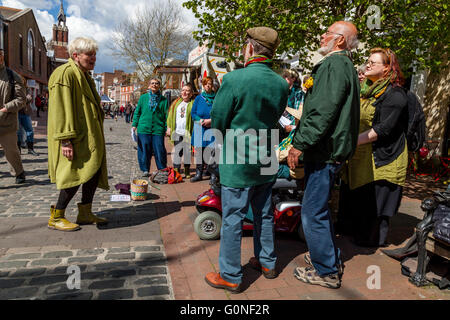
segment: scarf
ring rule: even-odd
[[[210,93],[209,94],[204,91],[201,94],[202,96],[205,100],[208,105],[208,106],[212,106],[214,98],[215,98],[215,92],[213,91]]]
[[[369,79],[365,79],[361,85],[360,100],[361,115],[360,124],[360,133],[361,133],[371,128],[372,124],[373,112],[375,111],[370,111],[373,106],[375,102],[386,90],[389,84],[391,79],[391,74],[387,78],[383,78],[373,82]],[[369,115],[370,119],[367,118]]]
[[[247,62],[246,62],[244,67],[246,67],[251,64],[256,63],[263,63],[268,64],[271,68],[273,61],[273,60],[268,58],[268,57],[261,55],[257,55],[249,58]]]
[[[152,112],[154,112],[159,104],[159,103],[161,99],[161,93],[159,92],[155,93],[155,94],[150,91],[149,94],[150,94],[149,101],[149,107]]]

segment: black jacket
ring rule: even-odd
[[[375,165],[377,168],[388,164],[394,161],[404,150],[406,140],[405,135],[408,123],[407,110],[407,96],[404,88],[400,87],[393,87],[389,85],[384,94],[379,97],[373,105],[376,107],[372,126],[378,137],[377,141],[373,142],[372,146]]]

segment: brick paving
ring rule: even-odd
[[[93,203],[93,211],[109,219],[110,223],[105,226],[83,226],[81,231],[66,233],[47,229],[50,206],[56,202],[59,193],[54,184],[50,184],[47,169],[46,118],[33,119],[37,125],[35,129],[35,149],[40,155],[36,157],[27,154],[26,150],[22,150],[22,157],[27,179],[24,185],[14,185],[14,178],[8,173],[8,164],[3,156],[0,160],[0,299],[155,299],[168,300],[174,297],[154,201],[158,196],[156,190],[151,190],[152,194],[147,201],[110,202],[111,195],[120,193],[113,187],[119,183],[130,183],[130,178],[138,175],[136,152],[130,138],[130,125],[121,119],[117,122],[110,119],[105,120],[105,131],[110,191],[98,190]],[[73,271],[69,272],[72,265],[80,268],[80,289],[75,288],[69,289],[67,282]],[[81,200],[81,189],[70,204],[66,211],[68,220],[76,221],[77,209],[76,203]]]
[[[243,292],[237,295],[209,287],[203,279],[207,272],[218,271],[219,241],[202,241],[194,232],[193,223],[196,216],[195,198],[209,187],[207,180],[193,184],[188,181],[175,185],[159,185],[151,190],[150,200],[140,202],[110,202],[110,196],[119,192],[113,188],[116,183],[128,183],[130,178],[138,174],[136,153],[130,140],[129,126],[121,119],[117,122],[109,119],[105,120],[105,130],[111,191],[97,191],[92,209],[110,219],[111,223],[104,227],[84,226],[82,230],[71,233],[55,232],[46,228],[50,205],[56,201],[58,190],[48,181],[47,172],[45,123],[41,117],[35,131],[37,137],[36,150],[42,155],[33,157],[22,152],[28,183],[17,187],[9,174],[4,157],[0,159],[0,299],[152,299],[215,300],[386,300],[450,300],[450,291],[442,291],[432,285],[420,288],[415,287],[401,274],[399,262],[384,255],[378,250],[354,246],[346,236],[337,238],[346,266],[341,289],[335,290],[304,284],[293,277],[294,267],[305,266],[303,258],[308,248],[294,235],[276,234],[276,248],[281,276],[272,280],[266,279],[246,264],[252,255],[253,247],[251,234],[246,233],[242,242],[242,260],[244,275]],[[390,238],[392,248],[399,246],[412,235],[414,227],[421,219],[420,200],[432,190],[441,187],[426,180],[409,180],[399,214],[392,219]],[[81,289],[68,290],[68,266],[79,266],[81,273]],[[368,289],[367,282],[370,275],[367,271],[369,266],[378,266],[381,271],[381,289]],[[75,220],[79,193],[67,209],[69,219]]]

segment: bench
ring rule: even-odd
[[[450,196],[448,193],[444,193],[436,192],[434,198],[428,198],[422,201],[421,208],[425,213],[423,220],[418,224],[415,230],[418,248],[418,259],[416,272],[408,280],[417,286],[423,286],[428,284],[428,280],[426,278],[427,267],[430,259],[429,253],[437,255],[449,260],[450,260],[450,244],[433,237],[433,225],[434,227],[433,215],[439,204],[449,204]]]

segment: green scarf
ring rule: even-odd
[[[380,96],[383,94],[391,80],[392,74],[390,74],[387,78],[383,78],[376,80],[378,81],[373,82],[369,79],[366,78],[361,85],[361,89],[360,94],[361,94],[361,98],[366,99],[368,99],[374,101]]]
[[[211,107],[213,103],[213,101],[215,97],[215,92],[213,91],[210,93],[209,94],[205,91],[204,90],[201,94],[202,96],[205,100],[207,104]]]
[[[273,61],[273,60],[268,58],[268,57],[261,55],[256,55],[251,57],[250,57],[247,62],[246,62],[244,67],[246,67],[251,64],[256,63],[264,63],[269,65],[270,66],[272,65]]]

